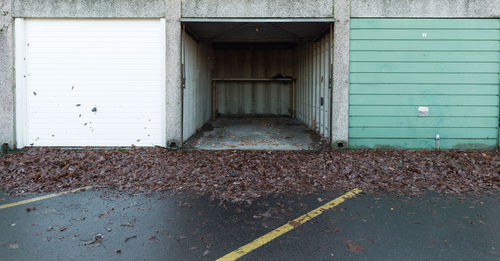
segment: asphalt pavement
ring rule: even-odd
[[[135,195],[104,190],[91,190],[83,192],[72,193],[17,206],[0,209],[0,260],[215,260],[264,235],[346,192],[342,191],[291,197],[275,197],[260,199],[249,206],[212,201],[207,197],[200,197],[187,194],[173,195],[165,193],[139,194]],[[428,193],[422,196],[410,196],[381,193],[361,193],[249,253],[243,256],[240,260],[500,260],[500,193],[477,196],[463,196]],[[0,192],[0,206],[10,203],[37,197],[42,195],[16,197]]]

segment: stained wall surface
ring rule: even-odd
[[[165,5],[166,0],[75,0],[71,1],[51,0],[13,0],[12,12],[14,17],[50,18],[156,18],[165,17]]]
[[[396,17],[407,18],[496,18],[500,17],[500,0],[412,0],[349,0],[351,3],[351,17],[383,17],[392,18]]]
[[[0,5],[0,145],[6,143],[12,148],[14,145],[14,102],[13,85],[14,87],[13,66],[13,22],[11,14],[11,0],[3,0]]]
[[[266,0],[230,0],[182,0],[182,17],[209,17],[213,18],[218,17],[240,17],[244,18],[253,17],[270,17],[274,18],[279,17],[298,17],[302,18],[321,17],[333,17],[333,6],[334,0],[276,0],[272,1]]]

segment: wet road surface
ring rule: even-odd
[[[332,199],[342,195],[345,191],[317,194],[299,197],[279,197],[260,199],[250,206],[212,203],[208,198],[185,195],[173,196],[165,193],[131,195],[107,191],[92,190],[61,196],[0,210],[0,260],[215,260]],[[402,196],[379,193],[362,193],[242,257],[241,260],[500,260],[500,193],[476,197],[463,197],[430,193],[417,197]],[[0,192],[0,205],[35,197],[13,197]]]

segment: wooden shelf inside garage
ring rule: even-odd
[[[269,82],[278,81],[276,82],[285,81],[292,81],[295,79],[289,78],[215,78],[211,80],[213,81],[220,82],[247,82],[245,81],[252,82]]]

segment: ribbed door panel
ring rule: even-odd
[[[439,146],[444,149],[465,148],[492,148],[498,146],[499,104],[500,40],[500,19],[352,19],[350,37],[350,86],[349,109],[349,146],[357,148],[365,147],[374,148],[392,147],[415,148],[436,148],[436,133],[440,136]],[[418,112],[419,107],[429,107],[428,117]]]
[[[40,146],[129,146],[133,144],[139,146],[162,145],[162,124],[163,96],[162,92],[164,49],[161,23],[159,19],[26,19],[27,122],[27,145]]]

